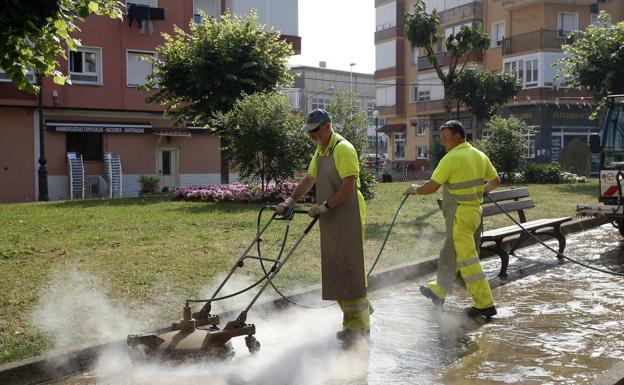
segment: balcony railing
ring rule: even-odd
[[[428,59],[428,56],[420,56],[419,55],[417,64],[418,66],[418,71],[422,71],[427,70],[433,68],[433,66]],[[447,55],[446,52],[440,52],[436,54],[437,61],[442,65],[443,65],[444,59]]]
[[[509,37],[503,38],[502,47],[503,45],[503,55],[509,55],[521,52],[534,50],[553,49],[560,50],[563,44],[572,44],[577,38],[573,35],[568,37],[569,32],[558,30],[540,30]]]

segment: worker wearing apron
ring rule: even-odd
[[[430,180],[421,186],[414,184],[407,189],[405,194],[428,195],[438,190],[443,184],[443,199],[442,208],[445,220],[447,238],[439,256],[437,279],[426,286],[421,286],[420,291],[435,304],[441,305],[450,291],[455,280],[459,278],[473,298],[474,305],[464,310],[469,317],[483,316],[490,317],[497,314],[489,283],[480,263],[477,249],[479,245],[483,195],[499,186],[500,180],[488,157],[465,141],[465,132],[463,126],[459,121],[452,120],[442,124],[440,139],[447,152],[434,171]]]
[[[317,204],[310,209],[308,214],[313,217],[319,216],[321,245],[322,297],[326,300],[337,300],[343,313],[343,330],[337,333],[337,338],[346,341],[368,336],[370,327],[370,312],[367,298],[366,279],[364,267],[363,244],[366,208],[362,194],[359,190],[359,165],[357,153],[350,143],[332,130],[330,114],[326,111],[319,108],[309,114],[302,130],[307,132],[317,146],[306,175],[294,190],[291,196],[278,206],[276,210],[278,214],[285,212],[287,207],[291,207],[316,184],[316,198]]]

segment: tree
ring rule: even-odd
[[[71,50],[75,50],[81,44],[78,39],[71,37],[72,33],[80,29],[75,25],[75,20],[82,20],[91,14],[100,15],[107,15],[113,18],[122,19],[121,9],[123,5],[117,0],[33,0],[26,1],[15,0],[0,0],[0,22],[2,26],[0,33],[0,67],[11,77],[12,81],[19,89],[31,92],[39,92],[39,86],[30,83],[27,77],[29,69],[44,76],[53,76],[56,83],[63,84],[69,79],[57,69],[57,59],[61,57],[66,58],[67,46]]]
[[[624,38],[624,21],[613,25],[609,21],[609,15],[602,10],[598,18],[599,23],[595,25],[589,25],[585,31],[575,31],[576,40],[572,44],[562,46],[564,54],[554,65],[559,66],[557,78],[563,79],[563,86],[583,89],[591,92],[598,109],[592,113],[591,118],[595,118],[598,112],[606,107],[606,96],[610,94],[624,94]]]
[[[246,18],[224,13],[218,21],[202,12],[201,23],[190,22],[190,34],[176,26],[173,35],[163,34],[165,41],[164,45],[157,48],[157,57],[148,58],[155,64],[153,74],[148,77],[144,88],[150,89],[155,88],[155,93],[147,98],[148,102],[159,103],[165,107],[165,116],[188,122],[208,126],[215,113],[228,111],[242,94],[251,95],[257,92],[277,90],[289,83],[292,78],[288,72],[287,61],[292,52],[291,46],[280,38],[279,34],[271,30],[266,32],[263,25],[257,24],[257,15],[251,12]],[[217,133],[225,128],[212,126]]]
[[[466,67],[458,76],[455,88],[456,95],[460,102],[464,104],[468,110],[474,114],[476,119],[475,135],[475,139],[481,139],[483,130],[484,122],[500,111],[501,106],[511,100],[522,89],[522,83],[515,73],[496,71],[488,72],[481,69],[477,66],[473,64]]]
[[[444,37],[444,42],[448,59],[448,67],[445,71],[442,67],[445,65],[446,58],[442,63],[438,62],[438,57],[434,49],[443,38],[439,35],[440,20],[436,10],[428,14],[423,0],[417,0],[414,14],[406,14],[406,35],[413,48],[424,48],[428,59],[434,68],[443,85],[445,94],[444,99],[445,110],[450,117],[452,106],[452,90],[458,74],[462,72],[474,53],[487,49],[490,45],[490,39],[487,34],[481,32],[481,23],[476,23],[472,26],[463,25],[458,33]],[[459,70],[457,68],[463,57],[465,61]]]
[[[227,114],[221,115],[222,125],[228,129],[222,133],[228,138],[232,159],[238,167],[240,175],[245,178],[259,179],[263,192],[270,181],[280,183],[285,179],[293,177],[295,171],[304,169],[312,154],[312,143],[305,133],[301,132],[302,119],[291,112],[291,106],[287,96],[277,93],[260,93],[250,95],[238,100]]]
[[[489,121],[489,125],[491,135],[485,139],[476,141],[475,146],[484,152],[490,159],[492,163],[499,173],[504,181],[512,181],[514,173],[522,171],[525,166],[525,157],[527,153],[528,145],[527,137],[532,131],[525,122],[512,116],[506,119],[499,116],[495,116]]]
[[[355,92],[343,91],[337,97],[329,106],[328,109],[332,117],[332,125],[334,130],[338,132],[353,145],[359,157],[360,173],[360,190],[366,199],[372,199],[375,195],[373,187],[376,183],[375,177],[366,167],[366,157],[365,152],[368,147],[368,140],[367,133],[368,121],[366,112],[359,108],[359,104],[355,107],[353,101],[359,99]]]

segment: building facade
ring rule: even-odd
[[[555,77],[556,73],[553,63],[563,56],[561,46],[572,41],[568,34],[597,22],[598,11],[606,11],[614,23],[624,19],[624,2],[614,0],[424,0],[428,11],[436,9],[440,17],[440,35],[447,36],[456,32],[461,26],[480,23],[492,40],[491,47],[484,52],[472,56],[471,60],[487,70],[513,70],[522,82],[522,89],[514,100],[505,107],[503,113],[523,119],[534,129],[534,134],[526,138],[529,145],[527,158],[542,162],[556,161],[562,147],[575,138],[587,142],[590,134],[599,131],[600,120],[588,120],[592,110],[589,95],[575,90],[563,89]],[[375,78],[377,85],[377,107],[388,123],[380,129],[390,135],[388,154],[393,159],[403,159],[413,164],[416,170],[427,166],[437,129],[449,117],[444,111],[444,90],[436,73],[423,51],[412,48],[405,35],[404,13],[414,11],[414,0],[399,1],[377,0],[375,44],[377,56]],[[468,140],[472,139],[474,117],[461,107],[458,115],[454,108],[452,118],[460,118],[467,130]],[[442,42],[437,48],[439,62],[444,63],[445,54]]]
[[[177,186],[220,183],[222,177],[219,138],[198,127],[174,127],[173,122],[163,118],[163,110],[160,106],[144,102],[149,93],[136,89],[152,71],[151,64],[139,59],[143,56],[155,55],[155,48],[163,43],[162,32],[172,33],[175,25],[188,30],[189,21],[196,20],[200,10],[217,18],[229,9],[233,14],[246,15],[252,8],[257,10],[260,22],[275,27],[299,54],[301,41],[298,33],[297,0],[128,0],[124,20],[113,20],[106,17],[91,16],[79,25],[81,31],[76,34],[83,44],[76,52],[67,52],[67,60],[59,59],[60,70],[69,76],[73,84],[61,86],[53,83],[51,79],[43,79],[41,108],[43,118],[40,123],[37,96],[16,90],[4,73],[0,73],[0,187],[0,202],[24,202],[38,199],[39,127],[43,127],[49,200],[69,198],[70,180],[68,153],[78,153],[82,158],[85,178],[92,182],[85,196],[98,195],[102,189],[97,184],[105,174],[107,152],[121,160],[123,196],[136,196],[140,191],[140,176],[159,176],[161,189]]]
[[[368,120],[367,135],[369,139],[369,153],[375,153],[375,139],[379,142],[378,148],[380,155],[385,153],[387,137],[382,133],[376,133],[375,125],[384,125],[379,119],[375,120],[375,82],[372,74],[329,69],[324,67],[325,64],[321,62],[319,67],[303,66],[292,66],[290,70],[295,78],[294,87],[283,91],[289,96],[293,110],[304,116],[311,111],[317,108],[327,108],[340,93],[347,92],[353,92],[353,98],[352,103],[361,110],[367,112]]]

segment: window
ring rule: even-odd
[[[411,84],[409,87],[409,102],[412,103],[417,102],[418,100],[418,88],[416,84]]]
[[[369,126],[374,126],[375,124],[375,118],[374,114],[375,108],[375,101],[373,100],[368,100],[367,103],[367,119]]]
[[[102,84],[102,77],[101,72],[102,68],[101,59],[101,48],[91,48],[81,47],[76,51],[70,51],[69,58],[69,75],[73,83],[84,84]]]
[[[527,152],[525,158],[535,159],[535,136],[531,134],[527,134]]]
[[[327,107],[331,104],[331,100],[328,98],[312,98],[312,110],[317,109],[327,109]]]
[[[133,4],[140,5],[144,5],[152,7],[157,7],[158,3],[158,0],[128,0],[126,1],[127,5]]]
[[[378,70],[395,67],[396,63],[396,41],[392,40],[394,41],[390,41],[376,45],[376,70]]]
[[[420,159],[426,159],[427,157],[427,146],[423,146],[425,145],[421,146],[418,146],[417,149],[417,158]]]
[[[420,102],[427,101],[431,100],[431,91],[429,90],[420,90],[422,91],[418,91],[418,101]]]
[[[396,1],[382,6],[377,8],[376,9],[376,31],[379,31],[391,28],[396,26]]]
[[[221,9],[221,5],[219,0],[194,0],[194,20],[197,24],[201,21],[199,12],[200,10],[204,12],[209,16],[215,17],[216,19],[220,18]]]
[[[558,15],[558,28],[560,37],[566,37],[569,33],[573,31],[578,30],[578,13],[566,12],[560,12]]]
[[[411,50],[412,55],[411,56],[411,64],[418,64],[418,59],[420,55],[420,51],[418,47],[412,47]]]
[[[0,69],[0,82],[11,82],[12,80],[10,76],[1,68]],[[32,83],[36,82],[35,81],[34,72],[32,69],[29,69],[26,75],[27,80]]]
[[[463,26],[467,26],[470,27],[472,26],[472,22],[467,22],[469,23],[460,24],[453,26],[445,28],[444,36],[442,37],[445,39],[439,39],[446,41],[449,37],[451,35],[455,35],[460,31]],[[444,50],[446,50],[445,45],[444,46]],[[439,43],[441,42],[440,40]]]
[[[66,133],[66,152],[75,152],[81,154],[85,161],[102,161],[102,139],[103,135],[100,133]]]
[[[289,101],[293,110],[299,110],[300,108],[301,90],[298,88],[286,88],[281,90],[282,93],[286,95],[289,99]]]
[[[155,57],[155,53],[142,51],[127,51],[127,86],[135,86],[144,84],[147,77],[153,73],[153,64],[149,61],[141,60],[142,57],[149,56]]]
[[[376,91],[376,104],[379,106],[394,106],[396,103],[396,87],[393,80],[389,82],[378,82],[379,86],[377,86]]]
[[[394,150],[394,158],[397,159],[404,159],[405,157],[405,134],[403,133],[396,133],[398,134],[394,134],[395,143]]]
[[[535,87],[539,86],[539,65],[540,63],[538,58],[526,60],[518,60],[504,63],[504,69],[507,71],[511,71],[515,72],[518,77],[522,82],[524,88]]]
[[[417,136],[425,136],[426,134],[426,130],[427,126],[425,124],[418,122],[416,132]]]
[[[502,45],[503,38],[505,37],[505,22],[503,21],[504,22],[500,22],[492,24],[492,45],[496,47]]]
[[[538,84],[538,60],[536,59],[534,60],[527,60],[526,63],[526,78],[525,87],[530,87],[537,86]]]

